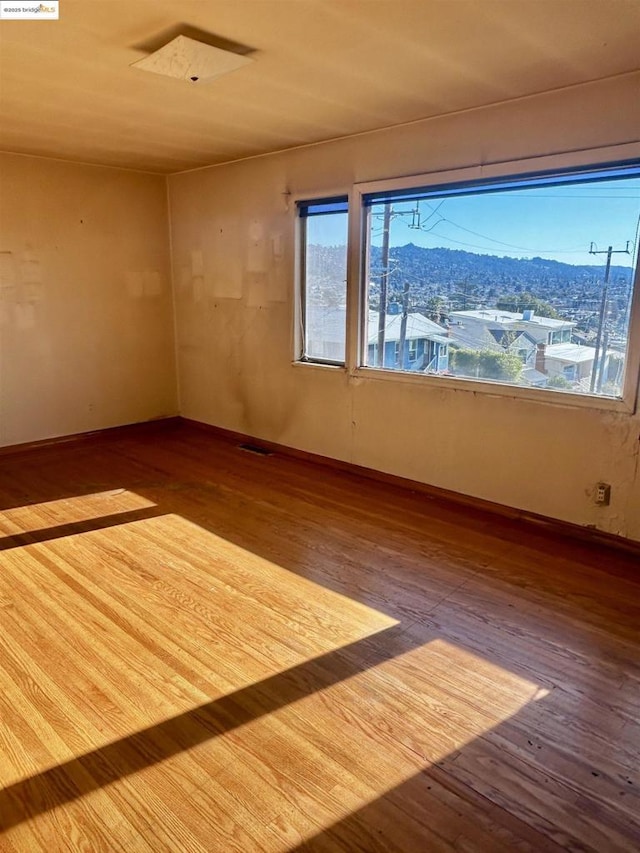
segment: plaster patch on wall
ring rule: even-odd
[[[15,284],[16,280],[15,261],[12,251],[0,251],[0,286],[4,287],[6,285]]]
[[[14,284],[10,284],[3,286],[0,290],[0,300],[7,304],[13,304],[18,302],[18,287]]]
[[[241,299],[243,294],[242,285],[242,279],[240,275],[233,274],[227,270],[223,276],[218,275],[214,278],[212,290],[215,298],[228,299],[226,298],[238,300]]]
[[[248,226],[249,243],[247,249],[245,270],[243,276],[243,289],[248,307],[264,307],[273,302],[283,303],[287,301],[288,295],[287,280],[282,262],[284,257],[284,237],[281,231],[267,233],[262,223],[254,219]]]
[[[129,271],[125,272],[126,287],[129,297],[133,299],[156,298],[162,294],[163,288],[163,281],[159,272],[155,270],[146,270],[142,271]]]
[[[606,412],[601,415],[605,433],[602,445],[609,450],[608,457],[603,457],[600,466],[591,482],[587,483],[584,491],[586,502],[585,512],[589,517],[589,525],[599,530],[619,536],[629,536],[629,519],[633,519],[634,507],[633,498],[639,452],[640,437],[637,422],[620,413]],[[600,481],[612,483],[611,502],[610,506],[600,506],[595,503],[596,481]],[[628,464],[631,459],[636,460],[632,466]]]
[[[0,254],[0,299],[4,302],[13,302],[17,301],[17,276],[15,259],[12,251],[2,251]]]
[[[246,270],[250,273],[265,273],[268,267],[267,252],[267,242],[265,238],[263,225],[259,222],[255,220],[249,225],[249,244],[247,254]]]
[[[240,298],[242,294],[241,287],[237,287],[232,278],[230,262],[226,262],[220,273],[216,270],[215,257],[215,249],[209,246],[206,252],[200,249],[190,249],[178,271],[177,282],[178,292],[182,298],[194,303],[200,303],[208,299],[225,298]],[[218,240],[214,233],[212,237],[213,244]]]
[[[204,257],[201,249],[195,249],[191,251],[191,273],[192,277],[200,277],[204,276]]]
[[[126,285],[128,294],[131,298],[138,299],[144,297],[144,285],[142,273],[134,271],[128,271],[126,274]]]
[[[244,278],[244,288],[246,297],[247,307],[265,307],[268,301],[267,292],[267,278],[264,273],[252,272],[247,272]]]
[[[41,263],[32,250],[28,249],[22,254],[20,264],[20,277],[23,283],[28,284],[41,284],[43,279]]]
[[[187,265],[183,265],[180,270],[178,281],[179,290],[184,293],[191,289],[191,285],[192,277],[191,268]]]
[[[203,301],[205,297],[205,282],[203,276],[195,276],[192,278],[193,292],[193,298],[196,303],[199,303]]]
[[[261,241],[264,237],[264,228],[262,224],[257,220],[253,220],[249,226],[249,237],[251,241]]]
[[[272,255],[275,261],[282,261],[284,254],[284,240],[282,232],[272,232],[271,237]]]
[[[23,296],[23,301],[32,303],[42,301],[44,290],[44,285],[40,282],[27,282],[23,284],[22,292]]]
[[[251,240],[250,229],[245,233],[241,228],[237,216],[228,214],[215,219],[207,230],[207,277],[211,285],[212,298],[241,299],[243,295],[243,274],[246,270],[248,246],[246,240]],[[253,259],[251,264],[258,264],[259,260]]]
[[[269,282],[269,300],[273,302],[287,302],[288,296],[287,277],[285,273],[284,257],[285,251],[285,244],[284,235],[280,231],[271,233],[270,238],[272,261]]]
[[[17,330],[24,331],[32,329],[36,326],[36,314],[34,306],[30,303],[20,303],[15,305],[15,323]]]
[[[612,449],[613,459],[617,462],[620,457],[632,457],[638,454],[638,424],[627,417],[622,417],[617,413],[606,413],[605,419],[606,445]],[[621,483],[632,482],[634,475],[634,471],[628,471],[628,475],[623,473]],[[603,479],[607,480],[606,475]]]
[[[151,298],[159,297],[162,293],[163,288],[162,285],[162,280],[159,271],[146,271],[143,275],[143,281],[144,295]]]

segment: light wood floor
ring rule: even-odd
[[[0,459],[0,820],[2,853],[213,851],[405,851],[637,851],[640,847],[640,569],[635,557],[554,537],[541,531],[281,456],[259,457],[185,425],[153,436],[144,432],[37,450]]]

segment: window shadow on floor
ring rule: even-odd
[[[8,786],[0,791],[0,829],[6,830],[28,819],[77,799],[89,793],[168,759],[329,687],[366,671],[370,666],[367,656],[372,640],[368,637],[287,670],[201,706]],[[375,666],[384,658],[391,659],[397,654],[395,642],[403,633],[402,626],[394,626],[383,632],[384,640],[378,647]]]

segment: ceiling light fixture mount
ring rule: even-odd
[[[231,52],[182,35],[179,35],[143,59],[131,64],[133,68],[194,83],[199,82],[207,82],[238,69],[252,62],[248,56]]]

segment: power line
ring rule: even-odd
[[[454,227],[492,243],[530,253],[565,254],[581,254],[585,251],[581,248],[570,249],[534,249],[513,244],[493,238],[476,231],[460,225],[447,217],[440,215],[440,220],[436,225],[443,221],[448,223]],[[487,247],[482,247],[472,244],[464,243],[437,233],[441,238],[458,244],[481,249]],[[435,210],[427,202],[427,207],[436,212],[444,204],[444,199]]]
[[[515,249],[532,253],[540,252],[549,253],[583,253],[584,249],[533,249],[509,243],[492,238],[460,225],[443,216],[443,221],[447,222],[457,228],[461,230],[479,237],[493,243]]]
[[[430,233],[446,241],[469,248],[475,248],[484,251],[489,251],[490,247],[477,245],[462,241],[456,240],[452,238],[434,231],[430,231]],[[567,254],[585,254],[584,250],[562,250],[524,249],[521,250],[531,254],[544,253]],[[487,240],[491,238],[483,238]],[[512,247],[515,248],[522,248],[520,247]]]

